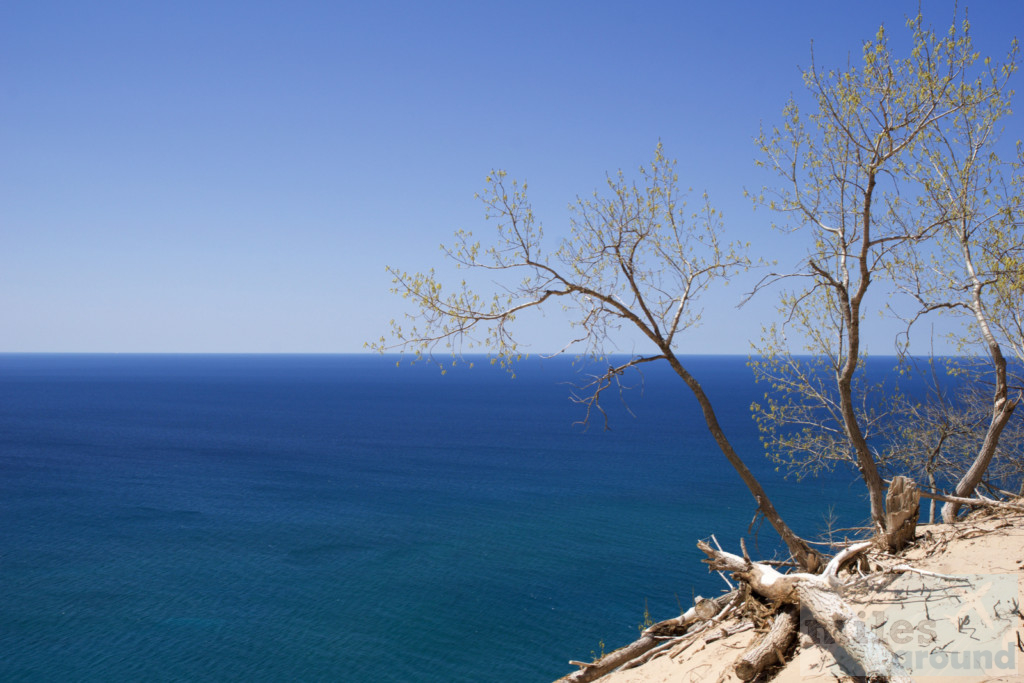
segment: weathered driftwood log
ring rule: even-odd
[[[770,628],[762,637],[750,646],[740,658],[735,667],[735,672],[740,679],[746,681],[752,680],[763,671],[774,664],[784,665],[783,654],[789,647],[796,635],[799,618],[798,611],[794,605],[788,605],[780,610],[776,615]]]
[[[731,571],[737,579],[747,582],[755,592],[773,601],[798,605],[807,608],[816,620],[861,668],[866,676],[883,676],[891,683],[911,683],[912,678],[895,655],[856,614],[837,592],[838,579],[835,575],[844,562],[851,559],[871,545],[865,542],[846,549],[830,561],[821,575],[798,573],[783,575],[772,568],[711,547],[700,541],[697,546],[709,557],[706,561],[713,570]]]
[[[886,497],[886,514],[885,543],[891,552],[897,552],[913,541],[916,535],[916,527],[920,512],[920,496],[916,483],[907,477],[897,476],[891,482]]]
[[[594,662],[585,662],[571,661],[570,664],[581,667],[579,671],[574,672],[560,679],[555,683],[586,683],[593,681],[643,655],[658,645],[664,642],[664,638],[684,633],[689,626],[703,619],[701,615],[709,613],[713,616],[726,606],[736,596],[736,590],[713,599],[702,600],[678,617],[653,624],[643,631],[640,638],[629,645],[608,654]]]
[[[570,661],[570,664],[582,667],[579,671],[574,672],[560,679],[555,683],[586,683],[597,679],[630,661],[641,656],[662,642],[654,636],[644,636],[627,646],[608,654],[594,662],[589,663]]]

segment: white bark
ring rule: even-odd
[[[845,550],[828,564],[824,573],[820,575],[801,573],[783,575],[767,565],[755,563],[735,555],[716,550],[701,541],[697,546],[710,558],[706,561],[712,569],[732,571],[737,579],[746,581],[755,592],[770,600],[799,605],[807,608],[818,622],[847,654],[862,667],[867,676],[883,676],[892,683],[912,683],[912,678],[896,656],[871,630],[837,592],[838,580],[836,574],[843,563],[868,547],[870,543],[857,544]]]

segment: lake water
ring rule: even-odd
[[[708,435],[696,403],[666,366],[645,369],[643,390],[627,395],[634,418],[610,400],[610,430],[574,425],[584,413],[568,396],[581,374],[565,359],[525,361],[514,378],[485,362],[441,373],[429,365],[395,367],[395,358],[357,355],[323,356],[0,355],[0,680],[9,681],[466,681],[549,681],[569,672],[568,659],[585,659],[633,640],[646,609],[655,621],[676,616],[695,594],[715,595],[725,584],[702,565],[694,542],[713,533],[728,550],[745,534],[752,552],[769,556],[778,546],[768,525],[751,544],[752,499]],[[797,533],[814,536],[832,504],[847,525],[867,519],[861,486],[848,473],[802,483],[784,479],[764,457],[748,407],[759,392],[742,357],[691,357],[686,362],[713,398],[723,427]]]

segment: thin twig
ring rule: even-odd
[[[718,571],[719,576],[724,580],[731,590],[735,590],[735,587],[722,571]],[[721,547],[714,534],[712,534],[711,537],[716,546],[720,551],[724,552]]]

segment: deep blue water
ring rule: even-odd
[[[634,639],[646,605],[655,620],[674,617],[695,593],[714,594],[725,585],[701,565],[694,541],[712,534],[734,550],[754,511],[753,500],[710,439],[695,402],[665,366],[645,369],[644,391],[629,394],[635,419],[612,403],[610,431],[573,425],[584,413],[567,396],[576,372],[567,360],[529,360],[514,379],[485,363],[440,374],[434,366],[395,367],[395,358],[371,356],[0,355],[0,680],[7,681],[490,681],[549,681],[569,671],[568,659],[589,659],[603,640],[608,650]],[[847,524],[868,516],[857,483],[785,480],[763,456],[748,405],[759,394],[742,357],[695,357],[688,364],[716,403],[723,426],[799,534],[819,533],[829,504],[838,505]],[[773,531],[765,524],[758,537],[762,556],[775,548]]]

